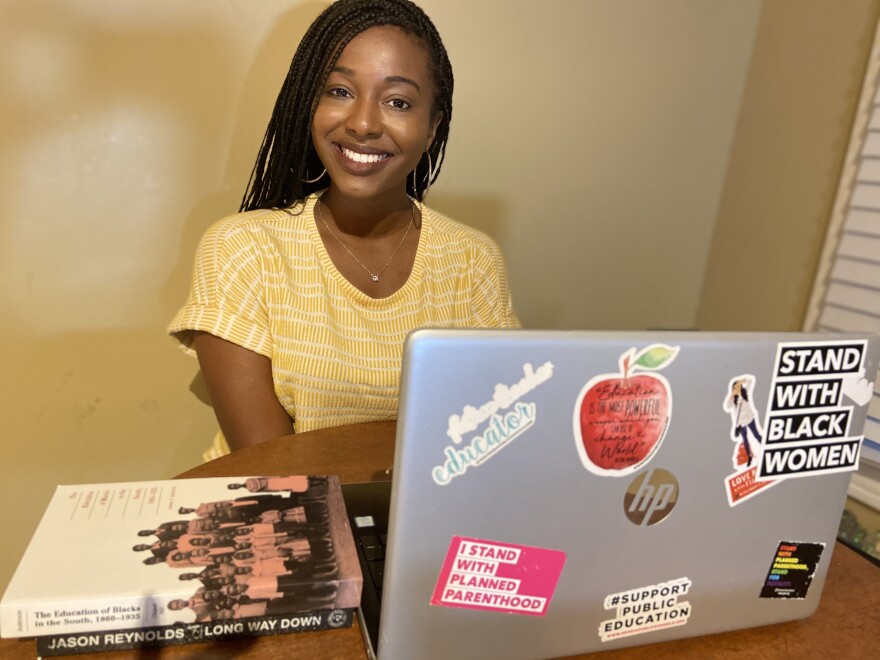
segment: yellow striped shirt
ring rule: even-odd
[[[512,307],[503,259],[497,245],[486,235],[420,205],[422,217],[421,236],[410,277],[403,287],[387,298],[373,299],[356,288],[337,271],[319,236],[313,213],[316,195],[290,210],[257,210],[228,217],[211,226],[198,247],[190,297],[167,328],[190,354],[193,330],[208,332],[270,358],[276,395],[293,420],[296,433],[343,424],[396,419],[403,340],[410,330],[422,327],[515,327],[519,324]]]

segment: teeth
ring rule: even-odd
[[[341,146],[342,153],[348,158],[359,163],[374,163],[387,158],[389,156],[382,154],[361,154]]]

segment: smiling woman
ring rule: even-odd
[[[297,49],[276,104],[239,212],[218,222],[207,231],[198,248],[190,297],[168,328],[188,352],[197,354],[226,444],[220,442],[220,453],[288,434],[350,423],[395,419],[403,341],[408,331],[420,327],[518,327],[510,298],[503,259],[495,243],[485,235],[430,210],[421,203],[443,162],[452,114],[453,77],[449,59],[435,27],[421,9],[407,0],[338,0],[315,20]]]
[[[377,204],[398,203],[407,178],[431,147],[443,112],[434,107],[435,90],[429,66],[429,54],[420,39],[392,25],[369,28],[351,40],[330,72],[312,121],[312,135],[314,146],[333,184],[324,201],[330,206],[330,197],[344,190],[347,197],[368,199]]]
[[[323,240],[333,262],[346,278],[365,292],[384,297],[399,289],[409,277],[419,240],[419,227],[412,231],[415,218],[415,204],[405,194],[407,180],[432,145],[443,112],[433,107],[436,94],[429,66],[429,54],[420,39],[393,25],[369,28],[351,40],[328,75],[325,87],[319,98],[312,122],[312,142],[332,184],[316,206]],[[370,250],[377,255],[369,260],[376,266],[367,266],[355,253],[369,254]],[[381,277],[397,257],[397,266]],[[390,250],[388,261],[377,253]],[[395,236],[402,232],[402,237],[398,243]]]

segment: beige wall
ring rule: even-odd
[[[456,65],[457,93],[449,167],[431,203],[488,232],[501,242],[509,263],[515,303],[524,323],[531,327],[594,328],[690,327],[693,322],[761,5],[758,1],[627,0],[519,2],[436,2],[435,15]],[[504,29],[492,26],[502,17]]]
[[[422,0],[446,40],[456,70],[457,88],[450,155],[429,203],[494,235],[507,255],[517,308],[526,325],[564,328],[797,327],[827,215],[880,0],[547,0]],[[0,4],[0,255],[2,325],[0,517],[7,523],[0,542],[0,588],[4,587],[56,483],[166,478],[193,464],[215,429],[211,411],[187,391],[197,367],[164,336],[164,326],[185,296],[195,242],[210,222],[236,208],[273,101],[296,41],[325,3],[293,0],[119,2],[115,0],[6,0]],[[786,273],[777,272],[775,255],[794,230],[804,234],[788,253]],[[750,289],[732,285],[725,273],[747,260]],[[760,238],[761,260],[749,253],[749,236]]]
[[[841,172],[872,41],[880,14],[880,1],[864,0],[835,3],[828,0],[770,0],[763,4],[722,195],[715,217],[715,227],[695,323],[700,329],[796,330],[802,327]]]

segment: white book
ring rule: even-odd
[[[296,612],[342,610],[348,615],[360,602],[362,577],[337,477],[232,477],[58,486],[0,603],[0,637],[25,637],[230,622],[258,617],[275,618]]]

